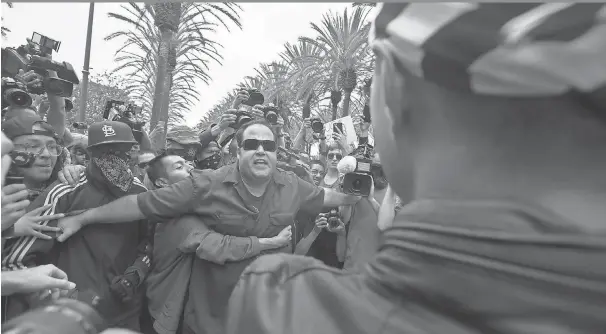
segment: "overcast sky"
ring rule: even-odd
[[[212,82],[208,85],[199,83],[200,100],[187,117],[188,125],[195,125],[202,115],[206,112],[247,75],[255,75],[254,68],[261,62],[267,62],[278,59],[278,55],[286,42],[296,42],[298,36],[314,36],[310,27],[310,22],[320,23],[323,14],[329,10],[341,11],[351,3],[242,3],[241,21],[243,26],[241,31],[234,27],[231,32],[221,31],[213,38],[223,44],[222,54],[224,58],[222,66],[213,64],[211,70]],[[85,3],[50,3],[46,4],[14,3],[14,7],[9,10],[6,4],[2,4],[3,25],[11,30],[6,40],[2,40],[2,46],[19,46],[35,31],[61,42],[61,50],[52,57],[55,59],[70,62],[81,77],[83,65],[89,5]],[[120,45],[118,41],[104,42],[105,36],[124,27],[118,20],[108,18],[107,12],[121,12],[120,3],[96,3],[93,29],[90,65],[93,73],[115,69],[114,54]]]

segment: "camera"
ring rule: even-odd
[[[30,95],[28,94],[27,89],[23,83],[17,82],[11,78],[2,78],[1,88],[2,100],[1,104],[2,108],[10,106],[23,107],[27,107],[31,106],[33,101]]]
[[[252,88],[247,90],[249,96],[248,100],[242,102],[236,114],[236,119],[235,123],[230,126],[235,129],[239,129],[242,125],[253,120],[251,112],[253,106],[258,105],[262,105],[264,102],[264,97],[256,88]]]
[[[110,99],[106,103],[103,118],[113,121],[117,121],[125,123],[130,127],[137,142],[141,145],[143,134],[143,126],[147,123],[135,121],[134,117],[142,112],[142,107],[123,101]]]
[[[328,226],[330,229],[334,229],[339,227],[339,212],[337,208],[333,208],[326,212],[325,215],[327,219]]]
[[[51,60],[52,51],[58,51],[61,43],[38,33],[34,32],[31,39],[27,39],[27,44],[21,46],[17,48],[2,48],[1,60],[2,64],[2,76],[9,76],[14,78],[22,68],[25,72],[32,70],[36,73],[44,77],[43,84],[40,88],[30,88],[29,93],[41,95],[47,92],[54,95],[64,97],[71,97],[73,92],[73,84],[79,84],[78,76],[70,63]]]
[[[96,334],[101,332],[108,328],[106,322],[93,306],[77,300],[64,298],[66,299],[60,299],[47,305],[30,311],[8,321],[2,327],[2,333],[19,334],[31,333],[40,334]]]
[[[271,124],[275,126],[278,122],[278,113],[277,115],[278,110],[275,106],[271,105],[269,105],[263,108],[263,110],[265,119]]]
[[[355,168],[353,172],[345,173],[342,184],[342,191],[347,194],[366,197],[370,195],[373,181],[371,172],[372,164],[372,160],[365,158],[354,158],[355,162]],[[348,162],[349,158],[346,156],[344,163]]]
[[[310,120],[312,131],[315,133],[321,134],[322,133],[324,129],[324,125],[320,118],[313,118]]]
[[[249,106],[251,107],[257,105],[262,105],[264,102],[264,96],[258,89],[254,88],[251,88],[247,90],[249,96],[248,100],[242,102],[243,105]]]

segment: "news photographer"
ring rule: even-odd
[[[333,190],[320,188],[301,180],[293,173],[276,170],[276,138],[270,125],[263,121],[253,121],[242,125],[236,134],[235,139],[238,144],[238,159],[236,164],[225,166],[215,171],[203,171],[193,170],[190,177],[167,187],[134,196],[128,196],[109,204],[67,218],[58,223],[64,231],[58,238],[61,243],[85,226],[92,224],[113,224],[145,218],[155,221],[160,221],[178,217],[188,214],[195,214],[206,220],[209,227],[219,233],[236,236],[274,237],[285,227],[293,224],[294,213],[303,210],[315,214],[320,213],[323,206],[332,207],[355,204],[360,197],[344,195]],[[197,319],[198,327],[194,330],[202,330],[202,322],[209,331],[214,332],[222,328],[225,309],[230,294],[241,273],[250,261],[244,260],[222,268],[222,274],[213,276],[212,284],[216,287],[216,295],[198,308],[211,307],[207,313],[213,315],[212,319]],[[271,251],[293,253],[293,247],[289,246]]]
[[[16,238],[8,247],[8,251],[2,262],[3,269],[19,268],[52,263],[64,271],[78,286],[77,290],[71,291],[70,295],[72,299],[86,300],[91,294],[100,301],[96,309],[105,319],[109,325],[138,330],[143,292],[139,287],[147,275],[150,266],[151,244],[147,222],[135,219],[119,226],[109,226],[101,225],[83,229],[77,236],[62,244],[57,243],[53,237],[61,230],[56,228],[56,220],[43,224],[53,228],[56,233],[42,238],[32,236]],[[139,180],[132,175],[129,164],[131,148],[136,142],[130,127],[122,122],[110,121],[103,121],[92,124],[88,131],[89,137],[88,149],[92,158],[85,175],[82,175],[77,186],[65,185],[57,182],[46,189],[31,205],[30,209],[38,209],[43,218],[52,219],[46,215],[59,214],[69,216],[98,205],[126,195],[140,193],[146,190]],[[6,309],[9,318],[39,305],[30,299],[19,296],[11,296]]]
[[[591,334],[606,329],[606,269],[605,206],[606,134],[604,89],[606,85],[605,4],[577,4],[557,8],[547,3],[478,4],[474,3],[382,3],[371,28],[370,41],[376,60],[370,108],[377,144],[385,173],[396,192],[404,197],[411,182],[400,174],[401,167],[410,168],[414,179],[414,200],[400,211],[376,256],[358,273],[345,275],[329,270],[315,260],[280,254],[262,257],[244,272],[231,298],[226,333],[306,333],[318,329],[330,333],[465,333],[545,334],[558,333]],[[421,34],[411,32],[411,27],[420,27]]]
[[[312,142],[317,140],[319,143],[319,152],[327,152],[327,147],[326,138],[324,135],[324,125],[319,118],[312,118],[308,117],[303,119],[303,123],[296,136],[293,145],[293,149],[301,151],[305,151],[309,146]],[[309,135],[311,129],[311,138]]]
[[[340,212],[344,222],[347,226],[347,232],[344,236],[346,245],[344,252],[343,269],[350,271],[359,270],[375,256],[379,248],[382,234],[379,228],[379,213],[384,203],[386,207],[391,204],[391,212],[395,212],[395,203],[392,192],[388,195],[388,183],[381,164],[380,155],[367,145],[361,145],[353,154],[341,160],[338,167],[340,172],[344,175],[342,186],[342,191],[349,193],[363,193],[363,199],[351,207],[343,208]],[[362,164],[369,164],[370,169],[356,173]]]
[[[153,268],[147,280],[147,294],[150,314],[152,318],[153,331],[160,333],[180,333],[181,328],[186,332],[193,332],[191,328],[197,328],[196,319],[209,317],[207,308],[198,309],[196,305],[204,305],[208,299],[215,298],[212,293],[217,287],[205,282],[212,282],[212,277],[224,270],[223,266],[229,266],[231,262],[241,261],[258,256],[264,251],[283,247],[291,243],[291,227],[287,226],[276,236],[271,238],[243,237],[220,234],[208,228],[203,218],[193,215],[186,215],[157,225],[154,239]],[[189,177],[192,169],[182,157],[164,152],[149,163],[148,174],[156,188],[163,188]]]

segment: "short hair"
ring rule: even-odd
[[[162,164],[162,160],[169,155],[166,150],[162,150],[158,155],[148,162],[146,172],[151,182],[155,185],[155,182],[159,179],[167,176],[165,168]]]
[[[329,143],[326,151],[324,155],[325,156],[327,156],[328,153],[333,150],[339,150],[343,155],[344,153],[344,152],[342,148],[341,148],[337,142],[332,142],[330,143]]]
[[[325,164],[320,160],[314,159],[316,160],[312,160],[309,164],[310,167],[315,164],[319,165],[323,167],[323,169],[326,169]]]
[[[236,142],[239,148],[241,146],[243,139],[244,132],[250,127],[254,125],[262,125],[267,127],[271,131],[275,141],[277,137],[277,136],[272,127],[266,120],[262,119],[257,119],[259,120],[254,120],[246,123],[241,126],[237,131],[235,135]]]

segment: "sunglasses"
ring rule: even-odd
[[[243,149],[247,151],[256,150],[261,146],[263,147],[264,151],[271,152],[275,152],[277,148],[276,143],[275,141],[271,140],[262,140],[252,139],[248,139],[243,141],[243,146],[242,144]]]
[[[343,154],[333,153],[329,153],[327,156],[328,160],[336,159],[337,160],[341,160],[343,156],[341,155]]]

